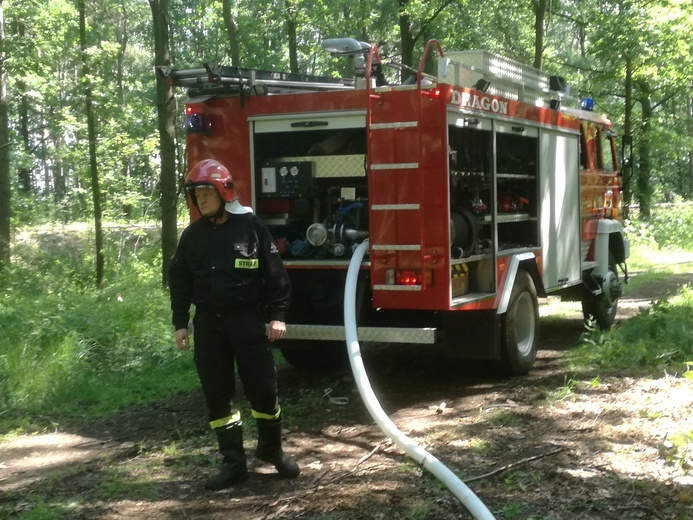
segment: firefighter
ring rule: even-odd
[[[191,224],[182,233],[169,273],[172,317],[178,349],[187,350],[190,345],[188,328],[190,308],[194,304],[194,360],[208,409],[210,425],[216,435],[223,459],[220,472],[204,482],[207,489],[222,489],[248,480],[240,412],[232,407],[234,392],[234,361],[257,424],[258,436],[256,457],[275,466],[280,476],[294,479],[300,472],[297,463],[282,450],[282,411],[278,402],[276,371],[269,343],[282,338],[286,331],[284,321],[290,298],[290,280],[268,230],[259,218],[239,203],[229,170],[216,160],[207,159],[196,164],[190,171],[185,184],[188,195],[202,217]]]

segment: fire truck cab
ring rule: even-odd
[[[584,315],[606,329],[613,323],[621,290],[618,266],[624,271],[630,247],[621,223],[622,192],[611,122],[568,96],[564,80],[486,51],[443,52],[436,40],[429,41],[419,66],[405,81],[389,82],[383,71],[388,64],[405,71],[404,65],[381,63],[377,46],[345,38],[325,41],[322,48],[353,60],[355,77],[349,80],[205,64],[200,70],[162,70],[175,85],[188,88],[186,107],[187,157],[189,167],[206,158],[218,159],[230,169],[242,204],[251,206],[271,231],[292,280],[292,304],[287,320],[287,338],[278,344],[288,361],[297,366],[319,365],[344,353],[343,300],[346,272],[353,249],[367,238],[370,252],[361,265],[356,301],[359,337],[367,342],[442,344],[450,355],[498,360],[509,375],[528,373],[535,359],[539,340],[539,298],[551,294],[582,303]],[[437,61],[435,73],[424,72],[426,63]]]

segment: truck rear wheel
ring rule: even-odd
[[[622,292],[622,288],[620,283],[615,258],[611,252],[609,255],[609,268],[606,276],[606,280],[599,282],[602,288],[602,293],[598,295],[588,294],[582,301],[583,316],[587,322],[594,322],[603,330],[609,330],[614,323],[618,309],[618,300]]]
[[[530,371],[536,358],[538,348],[540,331],[538,302],[536,289],[529,273],[523,269],[519,269],[515,281],[506,313],[502,317],[502,340],[501,360],[504,368],[510,375],[524,375]]]

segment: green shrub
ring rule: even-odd
[[[661,249],[669,248],[693,251],[693,204],[680,202],[669,204],[664,204],[653,206],[650,219],[646,221],[637,219],[626,222],[626,231],[633,244],[655,245]]]
[[[89,238],[84,232],[49,230],[18,235],[10,269],[0,277],[0,320],[4,326],[0,329],[0,415],[4,418],[32,414],[82,411],[86,413],[100,413],[190,389],[196,384],[190,353],[177,351],[173,344],[168,293],[161,286],[161,265],[157,233],[155,229],[143,234],[140,229],[118,228],[108,230],[105,246],[107,262],[106,287],[102,290],[95,289],[93,259]]]
[[[586,366],[596,367],[601,371],[619,372],[624,371],[636,374],[668,373],[681,375],[688,370],[688,365],[693,356],[693,290],[685,285],[679,294],[669,300],[656,301],[651,308],[643,310],[641,314],[628,320],[606,333],[595,331],[585,337],[581,347],[570,352],[567,357],[574,371]]]

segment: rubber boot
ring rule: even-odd
[[[223,459],[219,473],[209,478],[205,483],[205,488],[213,490],[220,490],[248,480],[249,477],[247,469],[246,458],[243,446],[243,436],[242,423],[238,422],[227,425],[213,430],[218,438],[219,450],[223,457]]]
[[[298,465],[293,458],[283,452],[282,447],[282,417],[270,420],[262,419],[257,419],[258,437],[258,441],[256,455],[259,459],[275,466],[279,475],[286,478],[295,478],[301,473]]]

